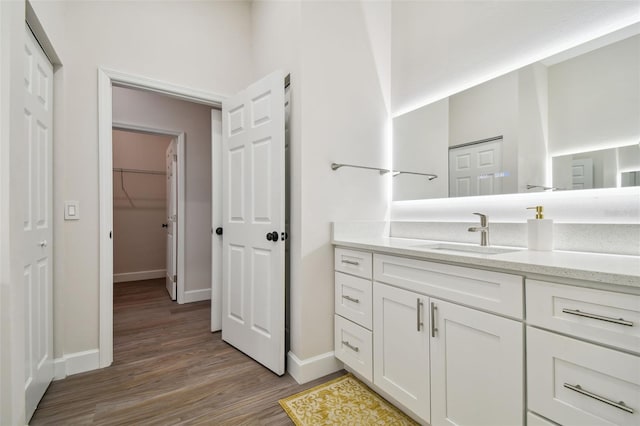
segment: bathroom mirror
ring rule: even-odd
[[[640,34],[630,35],[628,31],[609,35],[540,61],[394,118],[393,123],[393,169],[437,174],[438,178],[430,181],[419,176],[402,174],[393,177],[393,200],[406,200],[591,188],[608,188],[640,185],[637,176],[640,166]]]

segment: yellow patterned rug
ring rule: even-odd
[[[302,392],[283,399],[278,402],[297,426],[330,425],[418,425],[414,421],[382,398],[350,374],[341,377]]]

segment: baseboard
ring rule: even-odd
[[[162,269],[158,270],[154,270],[142,271],[123,273],[113,274],[113,281],[114,283],[145,280],[151,279],[164,278],[166,275],[166,269]]]
[[[298,384],[302,384],[338,371],[343,368],[343,363],[336,358],[333,351],[300,361],[292,352],[288,352],[287,357],[287,372],[295,379]]]
[[[88,371],[99,369],[99,350],[97,349],[67,354],[54,360],[54,380],[58,380],[66,378],[68,376]]]
[[[185,291],[184,296],[184,303],[188,303],[206,300],[211,300],[211,288],[206,288],[208,289],[204,289]]]

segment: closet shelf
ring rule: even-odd
[[[415,172],[407,171],[393,170],[381,168],[372,167],[347,164],[337,163],[333,162],[335,163],[331,163],[331,169],[335,171],[343,167],[348,167],[362,169],[378,171],[382,175],[389,173],[392,173],[392,176],[397,176],[401,174],[407,174],[423,176],[427,177],[429,181],[430,180],[436,179],[438,176],[434,174]]]

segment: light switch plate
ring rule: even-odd
[[[64,219],[67,220],[80,220],[79,201],[65,201],[64,206]]]

